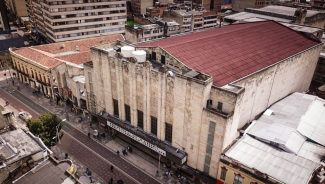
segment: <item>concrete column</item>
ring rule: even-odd
[[[157,125],[158,129],[157,134],[158,138],[162,140],[163,142],[165,139],[165,116],[166,104],[165,106],[166,100],[166,74],[161,72],[159,72],[159,87],[158,92],[159,90],[158,97],[158,110]]]

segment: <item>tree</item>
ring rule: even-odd
[[[56,126],[59,125],[58,127],[58,131],[59,133],[63,125],[61,122],[61,121],[56,115],[52,114],[43,114],[37,119],[31,118],[33,119],[27,120],[27,126],[30,132],[34,134],[36,136],[40,137],[46,146],[50,149],[51,147],[52,146],[56,144],[56,139],[52,139],[57,136],[56,133]],[[63,134],[60,136],[60,140],[62,138]]]

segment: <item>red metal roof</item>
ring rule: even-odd
[[[313,40],[282,25],[272,21],[263,22],[239,24],[222,27],[185,35],[137,45],[137,47],[148,47],[159,46],[168,52],[180,61],[189,67],[213,77],[213,85],[220,87],[264,68],[318,44],[320,43]]]

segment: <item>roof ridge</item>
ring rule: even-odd
[[[234,30],[227,31],[222,33],[210,35],[205,37],[200,37],[196,39],[189,40],[184,42],[179,42],[175,44],[171,45],[170,45],[164,48],[169,48],[174,46],[187,43],[192,42],[199,40],[205,39],[207,38],[214,37],[218,35],[228,34],[236,31],[247,29],[258,26],[260,26],[260,24],[265,24],[270,22],[274,22],[270,20],[266,20],[268,21],[264,21],[251,23],[249,24],[256,24],[249,27],[246,27]],[[232,25],[228,25],[231,26],[236,26],[240,24],[230,24]],[[181,35],[184,36],[189,35],[187,34],[185,35]],[[203,33],[201,32],[195,32],[198,33]],[[242,24],[246,24],[244,23],[239,23]],[[160,47],[159,44],[158,46]]]
[[[33,48],[34,47],[26,47],[37,52],[40,52],[42,54],[52,58],[55,58],[55,54],[53,54],[48,52]]]

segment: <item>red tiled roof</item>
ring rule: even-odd
[[[61,64],[62,62],[54,58],[39,52],[30,48],[26,47],[27,48],[17,49],[19,50],[14,50],[15,53],[20,55],[24,57],[29,59],[49,68],[53,68]]]
[[[57,56],[56,58],[66,61],[69,61],[70,62],[78,65],[83,63],[91,61],[90,52],[91,51],[86,51],[88,52],[76,53],[67,55]]]
[[[317,42],[273,21],[251,23],[231,25],[223,27],[166,39],[137,45],[136,47],[159,46],[168,52],[180,61],[189,67],[213,77],[213,85],[218,86],[222,86],[232,82],[273,64],[284,59],[318,44]]]
[[[124,39],[122,35],[120,34],[116,34],[114,35],[110,35],[92,38],[79,40],[71,41],[42,45],[33,47],[33,48],[44,51],[49,53],[56,54],[64,52],[75,51],[77,46],[79,47],[79,51],[81,52],[90,51],[90,48],[93,46],[111,42],[117,40],[123,41]],[[64,47],[61,46],[64,44]]]
[[[87,39],[72,41],[60,43],[56,43],[38,46],[20,49],[12,51],[24,57],[34,61],[40,64],[49,68],[53,68],[66,61],[67,62],[73,63],[78,65],[86,62],[91,61],[90,54],[90,47],[94,46],[118,40],[125,40],[121,34],[116,34],[114,35],[110,35]],[[60,55],[56,55],[56,54],[65,52],[76,51],[77,46],[80,48],[78,53],[73,52],[70,54]],[[63,43],[65,46],[64,48],[62,47]]]

